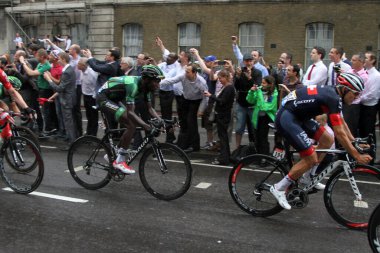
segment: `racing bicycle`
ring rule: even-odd
[[[368,238],[370,246],[374,253],[375,252],[380,253],[380,203],[375,209],[372,214],[369,220],[368,229]]]
[[[17,193],[27,194],[37,189],[41,183],[44,175],[44,163],[39,149],[36,145],[35,142],[21,135],[18,127],[11,123],[6,123],[10,125],[12,132],[12,136],[4,140],[0,148],[0,175],[7,186]]]
[[[169,125],[174,125],[176,122],[167,120],[159,121],[155,119],[148,121],[152,128],[151,132],[147,133],[140,146],[135,150],[129,150],[127,157],[126,163],[130,164],[142,153],[139,164],[139,177],[144,187],[150,194],[159,199],[164,200],[174,200],[184,195],[190,187],[192,178],[192,166],[185,152],[173,144],[165,143],[160,143],[156,138],[161,133],[161,129],[165,129]],[[83,187],[87,189],[94,190],[99,189],[107,185],[112,179],[118,182],[123,180],[126,175],[120,171],[113,168],[112,164],[117,156],[117,147],[114,142],[114,137],[119,135],[125,131],[125,128],[117,129],[109,129],[109,125],[104,113],[101,113],[105,127],[105,134],[101,140],[93,136],[84,136],[77,139],[70,147],[67,160],[70,173],[76,182]]]
[[[335,149],[323,149],[315,151],[334,155],[334,159],[315,177],[311,181],[309,185],[303,185],[297,182],[287,191],[287,199],[292,208],[297,209],[305,208],[308,204],[309,200],[308,195],[317,192],[314,187],[326,177],[331,174],[326,184],[324,192],[324,203],[327,210],[331,217],[340,224],[348,228],[355,229],[363,229],[367,228],[370,215],[378,203],[380,194],[380,169],[369,165],[358,164],[345,150]],[[230,174],[228,183],[231,196],[236,204],[244,211],[254,216],[266,217],[280,213],[283,209],[277,202],[270,192],[270,186],[279,181],[287,174],[293,165],[294,155],[296,151],[290,150],[289,145],[284,144],[285,150],[277,157],[260,154],[251,155],[242,159],[235,165]],[[372,135],[365,139],[357,139],[353,144],[357,150],[362,153],[370,153],[374,152],[375,146],[372,140]],[[362,149],[359,145],[365,143],[370,144],[370,148]],[[264,158],[266,162],[266,166],[260,166],[260,163]]]

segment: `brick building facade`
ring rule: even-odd
[[[317,0],[313,1],[304,0],[264,1],[188,1],[135,1],[118,1],[115,7],[115,45],[128,50],[129,43],[133,43],[130,36],[140,36],[140,44],[138,48],[142,51],[150,52],[154,57],[160,58],[160,52],[154,44],[154,36],[160,36],[169,50],[178,52],[180,47],[181,24],[192,23],[196,28],[192,35],[198,33],[198,40],[192,43],[199,47],[201,55],[214,54],[221,58],[226,57],[234,59],[232,52],[230,35],[239,35],[245,45],[248,52],[251,48],[258,48],[262,51],[267,62],[276,63],[281,52],[291,52],[294,57],[293,63],[299,62],[308,65],[308,49],[316,44],[322,44],[328,51],[332,45],[343,47],[349,57],[355,52],[371,50],[376,52],[380,50],[379,40],[380,10],[380,1]],[[243,38],[251,38],[257,42],[251,45]],[[128,34],[136,25],[140,31]]]

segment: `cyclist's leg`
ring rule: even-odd
[[[299,151],[301,158],[301,160],[292,167],[288,174],[280,181],[269,189],[273,195],[277,200],[282,207],[286,209],[291,209],[291,208],[287,201],[286,196],[286,192],[287,188],[297,180],[302,174],[313,166],[318,162],[317,155],[315,151],[311,141],[305,131],[301,126],[302,122],[298,121],[296,117],[290,112],[282,108],[278,112],[276,119],[276,127],[283,136],[295,149]]]
[[[125,154],[133,136],[135,130],[135,126],[130,119],[128,121],[128,114],[126,109],[118,105],[114,102],[108,98],[107,94],[110,92],[104,91],[106,92],[101,91],[97,96],[97,102],[101,111],[105,113],[106,115],[110,115],[114,116],[117,122],[125,123],[127,126],[127,130],[123,134],[120,141],[120,147],[118,151],[118,155],[116,160],[113,163],[114,168],[118,169],[124,173],[128,174],[132,174],[136,172],[129,166],[125,162]]]

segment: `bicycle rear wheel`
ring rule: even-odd
[[[176,146],[168,143],[157,143],[155,147],[151,147],[145,150],[139,164],[139,173],[140,179],[145,189],[153,196],[161,200],[174,200],[184,195],[188,190],[190,188],[192,176],[192,169],[191,164],[186,154]]]
[[[228,183],[230,194],[236,204],[244,211],[254,216],[265,217],[277,214],[284,209],[278,204],[276,199],[272,195],[269,190],[271,185],[278,182],[287,174],[287,170],[283,166],[278,160],[270,156],[257,154],[255,155],[248,156],[239,161],[238,165],[235,165],[230,174]],[[260,166],[264,158],[266,161],[266,166]]]
[[[370,246],[373,251],[374,252],[378,252],[380,253],[380,203],[375,209],[370,218],[368,226],[368,238]]]
[[[362,196],[362,201],[357,201],[350,183],[344,171],[343,167],[339,168],[329,179],[326,184],[326,188],[324,192],[324,201],[327,210],[334,220],[335,220],[340,224],[351,229],[366,229],[368,226],[368,221],[372,213],[379,202],[380,190],[380,170],[374,167],[366,165],[356,165],[356,167],[352,169],[352,175],[356,182],[359,191]]]
[[[44,173],[44,164],[40,153],[38,149],[32,141],[19,135],[18,137],[12,137],[4,143],[0,157],[1,160],[0,171],[1,176],[7,185],[14,191],[18,193],[26,194],[36,190],[42,181]]]
[[[107,185],[111,178],[109,171],[112,165],[112,155],[110,150],[107,145],[97,138],[93,136],[83,136],[76,140],[71,146],[68,152],[67,162],[70,173],[76,182],[83,187],[87,189],[94,190],[101,188]]]

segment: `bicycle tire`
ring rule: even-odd
[[[192,178],[192,167],[189,159],[184,151],[173,144],[165,143],[157,143],[157,149],[161,151],[166,167],[168,170],[165,174],[161,171],[159,162],[155,153],[153,146],[150,147],[145,150],[141,158],[139,165],[139,173],[140,179],[145,189],[152,195],[158,199],[168,201],[176,199],[184,195],[190,189]]]
[[[112,165],[112,155],[108,146],[99,139],[93,136],[82,136],[75,141],[69,148],[67,160],[69,170],[71,175],[76,182],[83,187],[90,190],[94,190],[99,189],[107,185],[111,179],[110,169]],[[108,162],[103,156],[108,155]]]
[[[362,201],[357,201],[350,184],[342,167],[338,168],[327,181],[324,193],[324,202],[327,210],[331,217],[340,224],[348,228],[360,230],[368,228],[368,221],[372,212],[379,202],[380,190],[380,169],[367,165],[358,164],[352,170],[352,174],[356,182],[361,195],[362,195]]]
[[[12,137],[4,143],[5,146],[1,148],[0,160],[1,158],[0,167],[0,174],[5,183],[14,191],[21,194],[27,194],[36,190],[41,183],[44,175],[44,163],[40,152],[33,142],[29,139],[19,136],[15,137]],[[11,156],[14,162],[8,163],[9,162],[4,163],[4,156],[10,150]]]
[[[367,233],[370,246],[373,252],[377,252],[380,253],[380,205],[379,203],[371,215],[368,225],[368,231]]]
[[[270,156],[259,154],[254,154],[241,159],[233,168],[229,176],[228,186],[230,194],[235,203],[244,211],[254,216],[261,217],[266,217],[274,215],[282,211],[283,209],[269,191],[269,187],[283,178],[288,172],[283,166],[279,160]],[[260,166],[264,158],[266,162],[266,166]]]
[[[40,143],[37,135],[31,130],[27,127],[23,126],[17,126],[17,125],[13,127],[13,131],[15,131],[20,134],[18,135],[24,137],[32,141],[39,150],[41,151]]]

